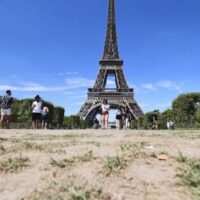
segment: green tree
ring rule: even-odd
[[[53,125],[56,127],[62,127],[63,125],[64,117],[64,113],[65,111],[63,107],[54,107],[53,120]]]
[[[173,110],[172,109],[168,109],[166,110],[162,113],[160,117],[159,124],[161,129],[166,129],[167,127],[167,121],[175,121],[175,114]]]
[[[137,120],[133,120],[131,123],[131,128],[144,129],[151,129],[155,127],[155,123],[159,124],[160,116],[160,112],[157,110],[156,110],[146,113],[138,118]]]
[[[89,122],[85,120],[81,120],[79,116],[75,115],[71,116],[65,116],[64,119],[63,127],[69,129],[78,129],[76,128],[84,129],[89,127]]]
[[[195,113],[195,117],[196,123],[195,122],[196,128],[200,128],[200,103],[197,103],[196,109],[197,109]]]
[[[14,99],[13,102],[12,107],[11,105],[12,111],[12,120],[13,122],[17,122],[18,120],[18,116],[20,108],[20,100],[16,99]]]
[[[173,111],[175,115],[176,126],[186,128],[190,128],[195,126],[195,114],[197,110],[197,104],[200,103],[200,93],[189,93],[185,94],[182,94],[180,95],[173,101],[172,106]]]
[[[85,129],[89,127],[89,122],[85,120],[80,120],[80,127],[81,129]]]
[[[32,99],[22,99],[24,100],[20,100],[19,103],[19,109],[17,114],[18,116],[18,120],[16,121],[21,122],[30,122],[31,120],[31,111],[32,113],[31,107],[32,103]]]

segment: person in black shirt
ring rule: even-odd
[[[131,112],[129,108],[127,106],[125,109],[125,129],[129,129],[130,128],[131,118]]]
[[[121,129],[122,127],[122,111],[121,107],[118,107],[116,114],[116,127],[117,129]]]
[[[11,105],[13,102],[13,98],[10,96],[12,95],[11,90],[7,90],[6,93],[7,94],[0,99],[1,109],[1,117],[0,122],[1,128],[3,128],[5,123],[7,129],[8,128],[9,128],[11,120],[12,113],[11,110]]]
[[[95,117],[93,122],[94,126],[93,125],[94,129],[98,129],[99,127],[99,119],[98,121],[97,117]]]

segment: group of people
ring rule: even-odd
[[[131,113],[129,108],[127,106],[124,110],[124,108],[119,106],[116,113],[115,122],[116,128],[119,129],[125,128],[126,129],[130,128],[131,117]],[[104,129],[108,129],[108,125],[109,115],[110,106],[107,99],[105,97],[101,106],[101,113],[100,111],[101,117],[101,128]],[[99,121],[96,117],[94,120],[94,128],[96,128],[100,127]]]
[[[167,124],[167,129],[170,130],[171,129],[175,129],[175,122],[170,120],[171,121],[167,121],[166,126]]]
[[[31,107],[32,111],[32,121],[31,128],[36,129],[41,128],[45,129],[48,127],[49,109],[48,107],[44,105],[44,103],[42,99],[39,95],[36,95],[33,102],[32,103]],[[13,99],[11,90],[7,90],[5,95],[1,98],[0,99],[1,110],[0,115],[1,113],[0,124],[1,128],[10,128],[10,123],[12,118],[12,114],[11,107],[13,103]]]
[[[116,115],[116,128],[119,129],[126,128],[124,129],[129,129],[130,127],[131,117],[131,113],[129,108],[127,107],[125,107],[125,109],[122,107],[118,107],[118,109]]]
[[[40,128],[47,129],[48,127],[49,112],[49,108],[47,107],[42,99],[39,95],[36,95],[33,102],[32,103],[31,107],[32,111],[32,119],[31,128],[36,129]],[[11,90],[7,90],[5,95],[4,96],[0,98],[1,111],[0,124],[1,128],[9,128],[12,117],[12,114],[11,107],[13,103],[13,99]],[[119,106],[117,110],[115,120],[116,118],[115,124],[117,129],[124,129],[122,128],[129,129],[130,127],[131,117],[132,115],[130,109],[127,107],[121,107]],[[107,99],[105,98],[104,98],[100,109],[101,119],[101,126],[98,119],[96,117],[94,120],[94,128],[97,128],[101,127],[104,129],[108,129],[108,125],[109,117],[110,106]],[[174,129],[175,122],[171,121],[167,121],[166,125],[168,129]],[[153,120],[153,125],[152,129],[158,129],[158,125],[157,121],[154,117]]]
[[[46,129],[47,129],[48,125],[49,112],[49,108],[48,107],[43,105],[44,103],[42,99],[39,95],[36,95],[33,102],[31,107],[32,109],[32,128],[35,129],[41,128]]]
[[[32,103],[31,107],[32,111],[32,119],[31,128],[36,129],[41,128],[45,129],[48,127],[49,109],[48,107],[44,105],[44,101],[42,99],[39,95],[36,95],[33,102]],[[5,96],[4,96],[0,99],[1,109],[1,113],[0,124],[1,128],[5,128],[3,127],[9,128],[12,116],[11,106],[13,102],[13,99],[11,90],[7,90]],[[122,129],[123,127],[128,128],[130,127],[131,113],[127,106],[124,110],[123,107],[118,107],[116,115],[116,128],[118,129]],[[101,127],[104,129],[108,129],[108,124],[109,116],[110,104],[109,106],[108,101],[105,97],[101,106]],[[94,122],[95,126],[99,125],[99,121],[95,118]]]

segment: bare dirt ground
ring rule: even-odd
[[[0,130],[0,200],[98,200],[185,200],[200,199],[200,166],[199,162],[200,158],[200,131],[168,131],[108,130],[94,130]]]

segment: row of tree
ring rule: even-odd
[[[48,122],[50,128],[55,128],[80,129],[78,128],[84,129],[89,127],[89,123],[85,120],[81,120],[79,116],[64,116],[65,112],[64,108],[62,107],[54,106],[51,102],[45,101],[44,100],[43,106],[47,106],[49,109],[49,118]],[[31,99],[21,99],[23,100],[14,99],[14,101],[12,105],[12,124],[13,128],[30,128],[32,110],[31,108],[32,102],[35,100]]]
[[[33,101],[33,99],[21,99],[23,100],[14,99],[14,101],[12,107],[12,118],[13,126],[15,126],[15,128],[26,128],[27,125],[28,127],[31,121],[31,116],[32,110],[31,106]],[[49,121],[50,127],[62,127],[63,125],[64,117],[64,113],[65,111],[63,107],[59,107],[55,106],[50,102],[46,101],[44,101],[43,106],[47,106],[49,109]]]
[[[131,122],[131,128],[138,129],[151,129],[157,127],[161,129],[166,129],[167,127],[166,125],[167,121],[171,121],[175,122],[175,126],[178,128],[200,128],[200,93],[190,93],[186,94],[182,94],[177,97],[172,103],[171,109],[168,109],[161,113],[157,110],[150,112],[146,113],[142,116],[137,119]],[[79,128],[83,129],[91,126],[91,122],[88,122],[79,118],[79,116],[64,116],[64,112],[65,112],[64,108],[55,106],[51,103],[47,101],[44,101],[44,106],[47,106],[49,109],[49,121],[50,127],[55,128],[65,128],[70,129]],[[13,121],[15,125],[15,128],[25,128],[27,124],[30,124],[31,120],[31,113],[32,111],[31,106],[34,99],[23,99],[21,100],[15,99],[13,105],[12,104]]]
[[[177,97],[172,103],[171,109],[168,109],[161,113],[157,110],[150,112],[147,113],[140,117],[136,120],[132,121],[131,126],[132,128],[143,129],[151,129],[155,127],[155,123],[157,123],[159,128],[163,129],[167,129],[167,124],[166,126],[167,121],[171,121],[175,122],[175,127],[178,128],[200,128],[200,93],[188,93],[186,94],[182,94]]]

